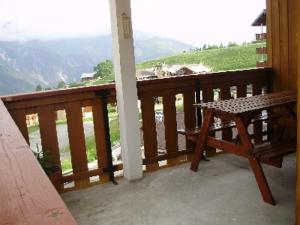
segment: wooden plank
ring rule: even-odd
[[[300,143],[299,139],[300,129],[300,118],[299,120],[300,112],[300,104],[298,104],[297,105],[297,155],[296,153],[297,161],[297,167],[296,188],[296,224],[300,224],[300,153]],[[294,21],[296,28],[296,34],[297,40],[296,38],[297,50],[297,54],[296,58],[297,62],[297,78],[298,76],[297,83],[297,91],[298,89],[297,98],[297,102],[299,103],[300,101],[300,78],[299,80],[300,74],[300,52],[299,48],[300,44],[300,14],[296,12],[295,17],[292,21]],[[298,12],[300,11],[300,1],[295,1],[295,11]]]
[[[207,146],[207,138],[209,138],[208,133],[209,135],[209,128],[211,125],[213,121],[213,113],[212,109],[206,109],[206,113],[204,119],[202,128],[200,133],[198,142],[197,142],[194,154],[190,168],[191,170],[196,172],[198,169],[199,164],[202,157],[204,148]]]
[[[39,122],[40,131],[42,147],[43,151],[45,151],[50,152],[57,165],[61,165],[60,162],[60,155],[57,136],[55,118],[55,111],[53,110],[53,106],[43,106],[38,108],[38,112]]]
[[[23,136],[27,143],[28,145],[29,143],[29,137],[27,125],[26,120],[26,113],[24,109],[19,109],[21,110],[14,110],[10,111],[10,113],[14,121],[18,127]]]
[[[214,87],[210,86],[207,85],[202,87],[203,102],[209,102],[214,101],[214,95],[213,88]],[[215,148],[207,147],[206,149],[205,147],[206,155],[209,156],[214,155],[216,154],[216,150]],[[216,135],[215,132],[210,132],[211,136],[215,136]]]
[[[280,19],[279,2],[280,0],[271,0],[270,3],[272,13],[271,15],[272,39],[272,66],[274,73],[273,85],[274,91],[279,91],[280,89],[280,82],[279,75],[281,70],[280,65],[281,65],[280,60],[281,56],[280,49]]]
[[[40,98],[36,99],[28,99],[20,101],[6,103],[8,109],[10,110],[15,109],[19,109],[35,107],[47,105],[59,104],[64,103],[77,101],[81,101],[95,98],[95,93],[93,92],[89,92],[85,93],[77,93],[76,95],[72,94],[46,97],[41,100]]]
[[[102,170],[103,168],[107,168],[108,166],[107,154],[106,145],[105,134],[104,121],[103,106],[102,102],[100,98],[93,100],[92,107],[93,114],[94,130],[95,138],[97,154],[98,162],[98,168]],[[100,179],[102,179],[107,180],[108,178],[107,174],[101,174]]]
[[[247,83],[241,83],[237,84],[237,95],[238,99],[240,97],[246,97],[247,95]]]
[[[183,162],[182,158],[179,158],[179,156],[187,155],[193,153],[193,150],[181,150],[183,151],[179,151],[168,154],[162,155],[157,156],[153,158],[144,159],[143,162],[143,164],[150,164],[154,162],[165,160],[176,159],[177,165]]]
[[[38,114],[40,131],[42,148],[43,152],[49,152],[54,162],[57,165],[61,167],[60,155],[58,143],[56,127],[55,118],[55,111],[53,110],[54,106],[41,106],[43,107],[38,107]],[[60,188],[58,188],[58,190],[62,190],[63,186],[63,182]],[[62,177],[62,174],[60,174],[60,177]]]
[[[65,103],[67,120],[68,129],[68,133],[71,153],[71,158],[73,170],[74,174],[80,173],[88,171],[88,165],[86,151],[84,131],[83,125],[82,114],[82,110],[80,102],[74,102],[70,103]],[[84,187],[90,184],[88,176],[86,179],[79,180],[75,180],[75,187]]]
[[[296,5],[297,4],[297,0],[289,0],[288,3],[288,17],[289,25],[288,29],[289,33],[288,35],[289,39],[288,48],[289,55],[288,58],[289,59],[288,64],[289,72],[288,70],[289,78],[290,79],[286,79],[288,83],[287,84],[288,88],[296,89],[297,87],[297,51],[294,50],[297,49],[297,35],[295,35],[297,31],[297,22],[295,22],[297,18],[296,18],[298,13]]]
[[[42,224],[45,225],[73,225],[77,224],[73,217],[41,168],[32,153],[29,147],[16,126],[1,100],[0,101],[0,157],[1,161],[0,168],[0,184],[1,188],[0,197],[0,212],[1,224],[30,225]]]
[[[193,105],[194,103],[195,105],[195,87],[193,88],[189,88],[184,90],[183,93],[183,97],[184,117],[184,121],[185,129],[191,129],[195,127],[196,125],[196,120],[195,109]],[[186,137],[186,149],[189,150],[194,150],[195,148],[195,143],[191,141]],[[191,160],[191,155],[188,155],[188,160]],[[201,118],[197,118],[201,120],[203,119]]]
[[[274,0],[266,0],[266,13],[267,31],[267,39],[266,43],[267,49],[267,65],[270,67],[272,67],[273,57],[273,44],[272,40],[273,38],[273,34],[272,23],[273,25],[272,18],[272,1]]]
[[[144,145],[145,159],[156,157],[158,153],[157,150],[157,139],[156,124],[155,120],[154,101],[154,97],[150,94],[152,93],[143,93],[140,97],[141,103],[142,115],[143,133]],[[158,163],[154,163],[150,165],[145,166],[147,170],[154,170],[159,168],[159,167]]]
[[[263,122],[258,122],[253,124],[253,133],[255,134],[262,133],[263,129]],[[253,95],[258,95],[262,94],[262,84],[260,83],[253,83]],[[255,136],[254,140],[255,144],[258,144],[262,143],[263,139],[263,137],[261,136]]]
[[[279,3],[279,11],[280,15],[279,19],[280,25],[279,23],[280,29],[280,36],[277,38],[280,38],[280,72],[279,77],[280,75],[280,88],[281,90],[285,90],[289,88],[288,86],[289,80],[289,32],[288,11],[288,1],[291,1],[289,0],[280,0]]]
[[[167,93],[163,95],[163,108],[164,118],[165,134],[166,148],[167,154],[171,154],[177,152],[178,150],[178,139],[177,130],[176,109],[176,98],[175,93]],[[168,160],[168,165],[170,165],[177,164],[177,160]]]
[[[221,89],[221,100],[224,100],[231,99],[230,86],[223,84],[225,85],[221,86],[220,91]],[[232,129],[230,128],[228,129],[226,129],[222,131],[222,139],[225,140],[229,141],[232,140]]]

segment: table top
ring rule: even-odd
[[[238,114],[260,110],[293,103],[297,102],[297,96],[296,91],[283,91],[281,92],[277,92],[268,94],[256,95],[249,97],[244,97],[233,99],[223,100],[219,101],[196,104],[196,106],[204,108],[208,108],[228,113],[234,114]]]

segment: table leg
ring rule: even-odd
[[[209,134],[209,129],[213,121],[213,113],[211,109],[206,109],[206,111],[203,124],[199,135],[199,139],[196,145],[196,146],[193,158],[190,169],[196,172],[198,169],[199,163],[201,159],[206,142],[208,134]]]
[[[248,154],[248,157],[247,157],[251,166],[261,193],[264,201],[270,204],[275,205],[275,201],[274,200],[262,168],[258,160],[250,155],[249,154],[250,152],[246,153],[254,148],[253,147],[249,135],[245,126],[242,119],[240,117],[236,117],[235,120],[238,131],[240,135],[241,142],[246,151],[244,154]]]
[[[268,184],[265,176],[261,166],[257,159],[255,158],[248,158],[254,174],[258,185],[264,201],[272,205],[274,205],[276,204],[274,200]]]

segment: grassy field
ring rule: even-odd
[[[95,85],[111,83],[113,80],[114,82],[114,76],[108,76],[106,77],[105,77],[101,79],[91,80],[93,81],[80,82],[72,83],[67,86],[71,87],[75,87],[86,86],[91,86]]]
[[[118,142],[120,138],[119,125],[117,114],[112,112],[111,114],[110,112],[110,138],[112,145],[112,146],[117,142]],[[95,136],[90,136],[85,139],[87,155],[87,158],[89,163],[94,161],[97,160],[96,146],[95,141]],[[71,160],[70,158],[65,158],[61,163],[63,172],[72,169],[72,165]],[[70,148],[71,147],[67,146],[66,147],[60,150],[60,152],[64,153],[66,152],[70,152]]]
[[[252,68],[256,66],[257,57],[256,52],[256,48],[263,45],[260,43],[250,44],[240,45],[215,49],[211,49],[202,51],[197,51],[184,53],[177,55],[161,58],[156,59],[144,62],[137,64],[137,69],[141,69],[150,68],[160,63],[164,63],[169,65],[184,64],[198,64],[200,63],[208,67],[213,71],[219,71],[239,69],[248,68]]]

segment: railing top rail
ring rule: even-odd
[[[170,77],[149,80],[137,81],[137,87],[139,88],[165,83],[163,84],[185,81],[193,81],[198,79],[205,80],[216,78],[223,76],[231,76],[229,75],[236,76],[246,74],[250,74],[253,72],[271,72],[272,68],[267,67],[265,68],[260,68],[241,70],[237,70],[217,72],[210,72],[198,74],[189,75],[185,75]],[[3,102],[12,102],[25,100],[42,99],[48,97],[55,97],[64,95],[68,95],[82,93],[95,92],[107,90],[115,91],[115,84],[111,82],[111,84],[83,87],[70,88],[58,90],[51,90],[47,91],[37,92],[22,94],[9,95],[5,96],[0,96]]]
[[[217,77],[227,75],[225,76],[232,75],[236,75],[245,73],[258,72],[271,72],[273,68],[269,67],[265,67],[263,68],[246,69],[240,70],[234,70],[215,72],[208,72],[196,74],[188,75],[181,75],[170,77],[162,78],[147,80],[143,80],[138,82],[138,87],[143,85],[160,83],[163,81],[169,82],[176,81],[191,80],[207,78],[207,79]]]
[[[96,92],[101,91],[114,89],[116,84],[112,83],[111,84],[99,85],[95,86],[79,87],[70,88],[53,90],[37,92],[34,92],[22,94],[15,94],[11,95],[1,96],[0,97],[4,102],[8,102],[15,101],[33,99],[37,99],[41,98],[58,96],[65,95],[81,93],[90,92]]]
[[[0,184],[1,188],[0,195],[0,212],[1,224],[20,224],[29,225],[33,224],[54,225],[59,225],[64,224],[69,225],[73,225],[77,224],[62,200],[39,165],[26,142],[20,132],[0,98],[0,175]]]

